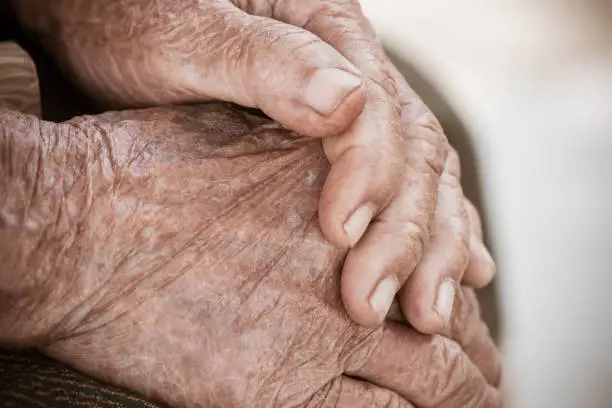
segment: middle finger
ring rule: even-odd
[[[458,156],[451,147],[438,189],[436,208],[431,230],[432,234],[430,243],[425,250],[422,260],[399,293],[399,300],[405,315],[412,325],[419,331],[430,334],[439,332],[448,324],[452,310],[457,285],[460,281],[469,259],[469,226],[464,204],[463,194],[459,181],[460,173]]]

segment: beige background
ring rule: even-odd
[[[499,275],[494,289],[484,297],[489,319],[495,316],[494,292],[499,302],[499,319],[493,319],[500,331],[506,364],[505,385],[514,407],[527,408],[607,408],[612,407],[612,299],[609,295],[612,284],[612,160],[612,1],[487,0],[361,0],[389,52],[441,116],[450,138],[461,149],[467,194],[479,198],[486,217],[487,237],[498,261]]]

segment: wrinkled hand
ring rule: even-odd
[[[221,104],[203,106],[112,112],[94,117],[79,117],[58,125],[11,112],[0,113],[0,127],[11,141],[0,156],[4,174],[29,174],[25,182],[10,187],[0,208],[29,208],[25,213],[2,212],[4,227],[0,229],[0,254],[9,272],[37,271],[33,278],[8,280],[16,286],[2,289],[11,293],[25,292],[31,295],[2,298],[1,332],[21,345],[40,346],[48,354],[98,378],[121,385],[176,406],[195,407],[389,407],[498,407],[501,399],[495,387],[499,374],[498,354],[478,314],[477,305],[470,291],[460,291],[449,336],[423,336],[394,321],[375,328],[360,326],[342,312],[337,278],[345,251],[334,248],[321,235],[316,217],[317,199],[329,167],[319,142],[292,134],[272,123]],[[32,136],[10,139],[10,131]]]
[[[405,314],[415,327],[426,334],[440,331],[448,321],[456,288],[466,270],[465,283],[480,287],[493,277],[494,266],[478,234],[471,233],[459,180],[459,166],[436,119],[390,63],[356,0],[301,0],[297,1],[235,0],[176,1],[120,0],[102,1],[86,0],[17,0],[22,21],[39,32],[60,61],[90,93],[117,106],[149,105],[218,99],[260,109],[285,126],[308,136],[324,137],[325,154],[332,164],[319,204],[319,216],[323,235],[339,248],[351,248],[342,279],[342,297],[353,320],[366,325],[381,323],[397,291]]]

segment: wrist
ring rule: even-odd
[[[78,305],[79,297],[75,293],[83,288],[78,273],[87,266],[87,251],[80,246],[80,239],[85,229],[88,210],[93,194],[92,181],[96,170],[95,161],[91,159],[100,149],[72,127],[41,121],[35,117],[11,111],[0,110],[0,220],[0,258],[4,262],[0,274],[0,344],[33,347],[49,342],[55,332],[61,331],[67,312]]]

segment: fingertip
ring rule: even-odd
[[[395,275],[389,273],[386,263],[388,258],[384,252],[380,257],[373,257],[365,240],[348,253],[342,272],[341,281],[341,294],[347,312],[353,321],[364,326],[376,326],[383,323],[399,290],[401,283]]]
[[[423,288],[416,288],[410,285],[410,280],[402,289],[399,294],[400,305],[407,321],[418,331],[424,334],[436,334],[441,332],[446,326],[449,319],[443,316],[436,310],[435,305],[437,301],[436,296],[428,295]],[[449,300],[445,298],[442,302],[448,305]],[[441,306],[447,308],[448,306]]]
[[[335,135],[349,128],[358,118],[364,109],[367,97],[365,84],[360,82],[359,86],[354,89],[342,102],[332,115],[328,117],[326,129],[323,130],[327,132],[321,136]]]
[[[370,308],[375,315],[378,321],[381,322],[384,320],[399,289],[399,284],[398,279],[394,276],[387,277],[378,282],[368,299]]]
[[[490,253],[482,241],[473,234],[470,239],[470,259],[463,278],[462,283],[474,288],[479,289],[483,288],[490,284],[496,274],[496,265]]]
[[[455,299],[456,291],[455,282],[451,279],[444,279],[440,284],[438,288],[436,299],[434,304],[434,308],[436,312],[444,321],[445,325],[449,323],[452,312]]]
[[[360,241],[376,214],[377,208],[371,201],[367,200],[368,190],[371,186],[369,182],[372,167],[367,165],[359,166],[358,158],[345,155],[342,159],[333,163],[322,190],[319,202],[319,222],[323,235],[335,246],[345,249],[352,248]]]
[[[343,273],[341,283],[341,294],[343,303],[347,313],[354,322],[362,326],[371,327],[377,326],[383,323],[392,302],[388,302],[389,291],[394,292],[391,296],[392,300],[395,297],[395,285],[387,283],[383,284],[378,292],[374,291],[370,296],[363,296],[364,290],[358,278],[355,274],[347,273]]]
[[[257,105],[265,114],[285,127],[302,135],[315,138],[319,138],[332,137],[341,134],[352,126],[361,113],[364,107],[366,98],[364,90],[360,87],[351,93],[331,116],[325,116],[304,104],[300,101],[290,101],[282,100],[282,96],[274,95],[268,96],[263,100],[258,100]]]
[[[371,203],[366,203],[358,207],[348,218],[343,226],[346,237],[350,247],[354,247],[360,240],[367,229],[375,214],[375,206]]]
[[[344,293],[342,297],[345,308],[348,315],[351,320],[359,325],[366,327],[375,327],[379,326],[384,323],[385,317],[375,312],[370,309],[360,306],[356,306],[351,300],[352,299],[350,295],[344,295]]]
[[[351,249],[351,243],[345,229],[344,225],[342,221],[338,222],[337,209],[337,204],[327,199],[327,195],[324,189],[320,197],[318,214],[319,218],[319,226],[324,237],[334,246],[341,249]]]
[[[330,117],[335,113],[351,93],[361,86],[362,80],[357,76],[337,68],[319,68],[314,71],[302,93],[303,99],[307,106],[325,117]]]

